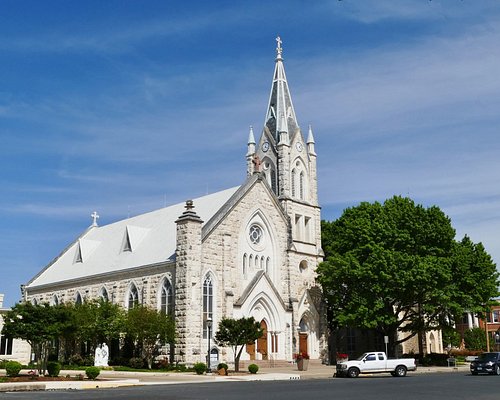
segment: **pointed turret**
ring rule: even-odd
[[[292,139],[298,130],[298,125],[285,73],[282,55],[281,39],[277,36],[277,46],[276,50],[277,54],[275,67],[271,91],[267,109],[265,125],[278,144],[280,140],[280,133],[287,131],[289,139]]]
[[[311,155],[316,156],[315,150],[314,145],[315,147],[315,142],[311,125],[309,125],[309,129],[308,134],[307,141],[306,141],[308,149],[308,153]]]
[[[247,162],[247,176],[248,176],[252,175],[254,171],[253,166],[253,158],[255,154],[256,150],[256,144],[253,131],[253,127],[251,126],[250,125],[249,138],[248,136],[247,148],[247,152],[246,156]]]

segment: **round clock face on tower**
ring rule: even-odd
[[[265,153],[266,152],[269,150],[269,141],[268,143],[267,141],[263,143],[262,145],[262,149]]]
[[[297,142],[296,145],[296,149],[300,152],[302,151],[303,147],[302,143],[301,142]]]

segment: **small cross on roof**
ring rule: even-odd
[[[99,216],[95,210],[91,215],[91,216],[93,219],[93,221],[92,226],[97,226],[97,219],[99,219]]]

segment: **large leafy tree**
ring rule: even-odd
[[[443,325],[468,308],[481,306],[497,293],[496,288],[499,279],[493,264],[480,245],[474,245],[465,239],[459,243],[454,242],[455,232],[448,217],[437,207],[425,208],[414,203],[411,199],[396,196],[381,203],[362,202],[359,206],[347,209],[337,221],[322,223],[325,260],[318,268],[318,279],[324,290],[332,324],[334,328],[347,326],[374,329],[389,337],[391,349],[414,336]],[[476,265],[479,259],[486,268],[486,272]],[[470,283],[475,280],[476,286],[486,283],[480,290]],[[396,340],[398,330],[405,334]],[[466,294],[462,291],[466,289],[470,291]]]
[[[3,333],[8,336],[25,340],[31,345],[32,350],[35,354],[38,363],[37,368],[40,374],[45,374],[47,361],[49,354],[53,349],[53,342],[74,328],[71,314],[64,305],[55,306],[51,306],[47,304],[34,305],[28,302],[16,304],[12,309],[5,314]]]
[[[260,338],[264,334],[259,323],[252,317],[248,318],[235,319],[227,318],[223,318],[220,322],[215,337],[216,342],[221,346],[233,348],[234,359],[235,363],[235,371],[239,372],[239,362],[243,348],[246,344],[251,343]]]
[[[82,342],[89,342],[93,352],[97,345],[105,342],[109,343],[113,339],[119,338],[125,327],[125,313],[122,307],[100,298],[99,300],[93,300],[77,305],[72,304],[69,306],[72,310],[74,314],[75,324],[77,327],[75,334],[78,340]]]
[[[128,311],[126,319],[126,330],[128,337],[132,339],[135,345],[141,348],[142,356],[147,362],[149,368],[151,370],[153,358],[158,347],[161,342],[166,343],[174,343],[175,339],[175,327],[173,319],[161,312],[146,306],[138,305]]]

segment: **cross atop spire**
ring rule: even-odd
[[[281,36],[277,36],[276,40],[277,44],[276,53],[277,51],[277,59],[281,59],[282,57],[282,52],[283,50],[281,46],[282,42],[282,41],[280,37]]]
[[[272,85],[266,115],[265,124],[271,134],[274,138],[277,144],[280,140],[280,132],[287,132],[291,141],[299,130],[299,126],[295,114],[284,68],[282,56],[283,51],[281,39],[279,35],[276,39],[277,45],[276,49],[277,55],[275,62],[275,67]]]

